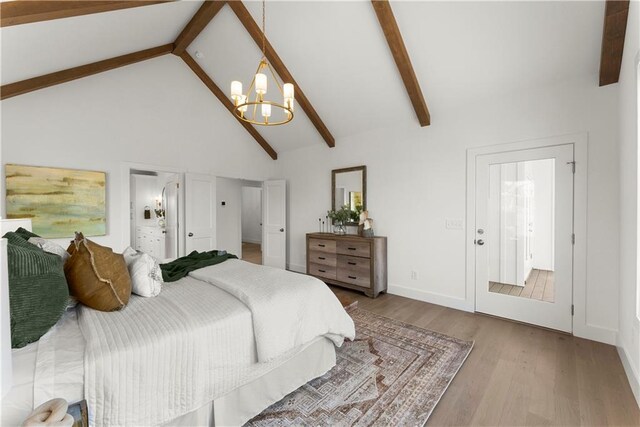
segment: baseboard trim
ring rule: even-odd
[[[620,358],[625,372],[631,388],[639,408],[640,408],[640,375],[635,369],[627,352],[625,347],[621,346],[616,346]]]
[[[261,246],[262,242],[261,240],[246,239],[242,239],[242,243],[260,244]]]
[[[616,345],[618,331],[610,329],[587,324],[585,325],[581,325],[574,322],[573,329],[573,335],[580,338],[583,338],[611,345]]]
[[[294,264],[288,264],[287,266],[287,270],[292,271],[299,273],[306,274],[306,266]]]
[[[453,297],[432,292],[425,291],[394,284],[388,284],[388,293],[430,303],[473,313],[474,309],[472,303],[471,306],[467,300]]]

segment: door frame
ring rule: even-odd
[[[576,238],[573,253],[573,288],[572,295],[574,310],[574,315],[572,321],[574,335],[609,343],[611,336],[601,329],[588,324],[586,314],[587,254],[587,187],[588,165],[588,136],[586,132],[571,134],[481,147],[471,148],[467,150],[466,168],[467,172],[466,199],[466,240],[465,244],[466,254],[466,299],[470,310],[475,312],[476,306],[476,262],[474,241],[475,237],[476,185],[476,158],[480,155],[491,154],[568,144],[574,144],[574,160],[576,164],[576,171],[574,177],[574,231]]]
[[[129,246],[131,241],[130,216],[130,209],[129,204],[131,199],[130,188],[130,178],[131,170],[144,170],[167,173],[174,173],[178,175],[178,181],[180,185],[179,198],[178,215],[179,233],[178,231],[179,251],[178,256],[185,256],[185,235],[184,231],[185,219],[185,205],[184,178],[185,170],[181,168],[130,162],[121,162],[121,198],[125,203],[121,218],[123,224],[127,224],[123,228],[122,238],[124,243],[123,248]]]

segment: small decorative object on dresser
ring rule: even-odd
[[[381,292],[387,292],[387,238],[382,236],[368,238],[351,235],[335,235],[323,233],[308,233],[306,237],[307,247],[307,274],[317,277],[326,283],[364,292],[367,296],[375,298]]]

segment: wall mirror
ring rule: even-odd
[[[355,211],[359,206],[361,210],[366,210],[366,166],[359,166],[347,168],[332,170],[332,210],[338,210],[343,206],[348,206],[351,210]]]

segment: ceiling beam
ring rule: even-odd
[[[295,99],[330,148],[335,146],[335,139],[321,119],[300,87],[295,81],[293,77],[271,44],[266,39],[266,50],[265,55],[267,59],[276,72],[285,82],[294,84],[295,88]],[[229,5],[255,42],[260,48],[262,47],[263,33],[242,2],[238,1],[228,1]]]
[[[165,45],[132,53],[101,61],[96,62],[20,81],[13,83],[2,85],[0,88],[0,100],[2,100],[59,84],[71,81],[117,68],[146,60],[171,53],[173,49],[173,44]]]
[[[186,51],[179,55],[197,76],[228,110],[267,153],[273,160],[277,160],[277,154],[273,148],[268,143],[257,131],[252,125],[237,118],[234,112],[234,106],[223,91],[219,88],[207,74],[191,56]]]
[[[621,68],[629,6],[629,0],[607,0],[605,8],[601,54],[599,81],[599,85],[602,86],[618,82]]]
[[[206,0],[186,26],[174,42],[175,47],[173,53],[176,55],[181,55],[191,43],[198,36],[221,9],[225,5],[226,1],[218,0]]]
[[[419,122],[422,127],[430,125],[430,114],[404,42],[389,2],[388,0],[372,0],[373,7],[404,84],[416,114]]]
[[[150,5],[167,2],[173,0],[153,1],[144,0],[132,1],[102,1],[98,0],[86,1],[47,1],[25,0],[18,0],[14,1],[4,1],[0,3],[0,27],[10,26],[78,16],[97,13]]]

